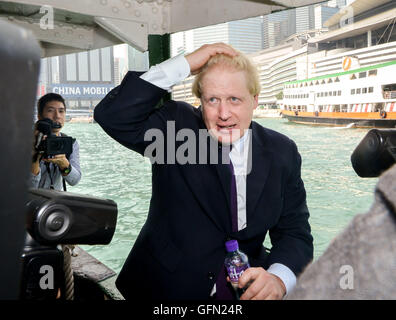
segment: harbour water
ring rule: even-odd
[[[307,201],[310,212],[310,222],[314,239],[314,259],[319,258],[331,241],[352,219],[357,214],[367,212],[373,202],[374,188],[379,178],[364,179],[357,176],[350,163],[350,156],[354,149],[369,130],[366,129],[319,127],[293,124],[284,119],[255,119],[264,126],[285,134],[295,141],[302,157],[302,175],[307,193]],[[104,246],[81,246],[88,252],[117,272],[120,270],[147,216],[151,192],[151,167],[149,161],[119,144],[105,134],[98,124],[86,123],[67,123],[63,132],[78,139],[80,146],[80,161],[83,174],[78,186],[68,187],[68,191],[88,195],[111,199],[117,202],[119,212],[116,231],[111,244]],[[270,247],[269,239],[264,243]]]

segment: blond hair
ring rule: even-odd
[[[246,75],[247,83],[247,87],[250,93],[254,96],[259,95],[261,87],[260,84],[258,71],[256,67],[250,60],[247,56],[240,52],[237,56],[232,57],[228,55],[224,54],[217,54],[211,57],[203,67],[200,72],[196,75],[192,87],[192,92],[196,97],[200,99],[202,94],[202,80],[205,74],[214,67],[217,66],[227,67],[237,71],[244,71]]]

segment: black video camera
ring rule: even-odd
[[[70,155],[72,152],[72,146],[74,141],[73,137],[57,136],[53,134],[53,129],[61,128],[61,124],[53,122],[50,118],[45,118],[42,120],[38,120],[35,125],[35,129],[39,131],[36,142],[35,147],[38,153],[42,153],[44,158],[48,158],[55,155],[59,154],[63,154]],[[48,138],[43,139],[45,134]]]
[[[351,156],[351,163],[356,173],[361,177],[378,177],[383,172],[392,166],[396,161],[396,129],[371,129],[366,135],[355,149]]]
[[[30,189],[26,206],[26,226],[28,231],[22,256],[22,277],[20,298],[24,300],[51,300],[56,298],[59,290],[64,293],[64,286],[63,255],[62,250],[57,247],[61,244],[109,244],[115,231],[117,218],[117,205],[114,201],[67,192],[45,189]]]

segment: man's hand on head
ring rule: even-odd
[[[228,45],[223,43],[217,43],[213,44],[208,44],[201,46],[201,47],[185,57],[190,66],[190,70],[192,75],[199,73],[201,69],[211,57],[217,54],[226,54],[232,56],[238,55],[238,52]]]
[[[244,293],[240,298],[242,300],[279,300],[283,298],[286,293],[286,288],[283,282],[280,278],[275,275],[268,272],[261,267],[255,268],[251,267],[244,271],[242,275],[239,280],[238,284],[239,288],[245,288],[250,282],[250,284]]]

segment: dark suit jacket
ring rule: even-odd
[[[126,299],[207,299],[223,264],[226,253],[224,243],[227,238],[237,239],[241,250],[248,255],[251,266],[262,266],[266,268],[276,262],[287,265],[297,276],[313,257],[313,242],[308,221],[309,214],[306,204],[306,193],[300,176],[301,158],[293,141],[281,134],[252,122],[252,171],[247,177],[247,228],[235,233],[231,232],[230,204],[230,188],[231,174],[227,164],[168,164],[165,156],[165,164],[152,164],[152,196],[147,219],[116,281],[116,285]],[[110,92],[95,109],[94,118],[110,136],[125,146],[143,155],[146,148],[153,141],[145,141],[144,136],[149,129],[157,128],[166,134],[167,122],[174,121],[176,132],[183,128],[190,128],[198,135],[198,129],[205,129],[201,110],[183,102],[167,101],[163,106],[155,108],[165,91],[139,78],[139,73],[129,72],[121,84]],[[262,245],[268,230],[273,244],[271,253],[267,256]],[[177,141],[176,150],[183,142]],[[217,149],[208,152],[221,152]],[[167,142],[165,135],[165,151]]]

